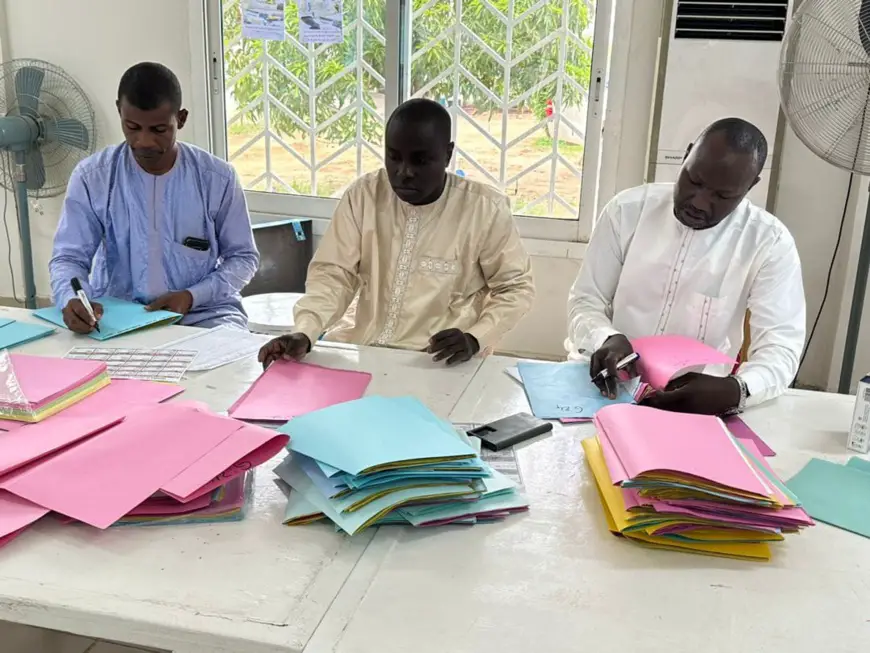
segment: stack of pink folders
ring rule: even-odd
[[[208,412],[201,407],[180,403],[128,408],[126,414],[105,412],[91,417],[71,416],[3,434],[7,443],[17,437],[15,447],[0,442],[0,454],[5,453],[0,470],[0,538],[10,538],[49,512],[102,529],[118,523],[147,523],[184,514],[184,522],[239,518],[250,484],[244,475],[286,447],[288,436]]]
[[[784,540],[784,535],[814,524],[798,501],[769,466],[753,440],[737,440],[717,417],[672,413],[641,406],[623,404],[605,407],[594,417],[599,436],[583,441],[586,458],[599,490],[611,531],[648,546],[751,560],[767,560],[770,556],[769,544]]]
[[[337,404],[358,399],[363,396],[371,380],[371,374],[361,372],[329,368],[311,364],[292,361],[279,361],[272,364],[230,408],[229,415],[237,419],[255,422],[286,422],[293,418]]]
[[[60,412],[107,386],[110,382],[105,363],[96,361],[74,360],[0,353],[0,418],[10,421],[26,423],[36,423]]]

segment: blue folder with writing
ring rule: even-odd
[[[102,297],[94,300],[102,305],[104,313],[99,322],[100,332],[94,331],[87,335],[95,340],[104,341],[135,330],[161,325],[172,324],[180,320],[182,316],[176,313],[160,310],[151,312],[147,311],[143,305],[136,303],[109,297]],[[58,307],[51,307],[35,311],[34,315],[53,324],[66,328],[61,311]]]
[[[36,340],[49,335],[55,332],[54,328],[36,324],[32,324],[8,319],[0,319],[0,350],[7,349]]]
[[[635,403],[634,393],[638,384],[638,378],[618,385],[619,393],[616,399],[612,400],[602,396],[600,390],[591,380],[589,365],[584,363],[542,363],[520,362],[517,366],[533,414],[540,419],[584,418],[592,419],[597,411],[605,406],[616,403]]]

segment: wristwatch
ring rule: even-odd
[[[745,408],[746,402],[749,396],[748,388],[744,380],[735,375],[730,375],[729,378],[735,380],[739,386],[740,390],[740,395],[737,406],[725,412],[722,416],[730,416],[739,414],[743,412]]]

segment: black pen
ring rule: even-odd
[[[628,367],[631,364],[635,362],[639,359],[639,355],[635,351],[618,362],[616,366],[617,371],[621,371]],[[602,369],[592,381],[603,380],[609,377],[610,375],[607,369]]]
[[[78,278],[73,278],[71,281],[71,286],[77,297],[81,301],[89,315],[93,320],[93,325],[98,334],[100,331],[97,319],[92,307],[86,294],[84,291]]]

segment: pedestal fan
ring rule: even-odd
[[[780,60],[779,81],[782,108],[788,122],[800,140],[819,157],[838,167],[857,174],[870,174],[870,0],[804,0],[795,13],[785,38]],[[849,393],[870,267],[870,203],[866,215],[838,388],[841,393]]]
[[[16,59],[0,64],[0,186],[14,193],[17,211],[25,292],[25,303],[28,308],[36,308],[36,293],[34,279],[28,198],[42,198],[63,194],[74,167],[95,150],[95,120],[92,106],[78,84],[61,69],[46,62],[32,59]]]

